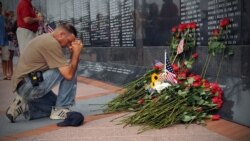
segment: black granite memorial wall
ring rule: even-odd
[[[229,35],[225,42],[227,46],[234,49],[234,56],[225,59],[222,65],[221,73],[218,82],[224,90],[224,104],[220,112],[223,118],[250,127],[250,111],[248,110],[250,98],[250,54],[250,1],[246,0],[52,0],[46,0],[46,7],[40,5],[41,9],[50,21],[67,21],[73,23],[79,31],[78,37],[84,41],[85,48],[81,55],[81,63],[79,67],[79,73],[81,75],[116,84],[122,85],[134,79],[138,76],[143,74],[148,68],[152,67],[155,59],[163,61],[163,50],[168,48],[171,37],[171,28],[181,23],[196,22],[198,26],[197,33],[198,42],[197,51],[200,57],[193,70],[200,75],[201,69],[207,56],[207,43],[213,29],[218,28],[219,22],[222,18],[227,17],[233,22],[229,28]],[[219,61],[221,56],[217,55],[212,59],[206,77],[213,82],[215,79]],[[39,3],[34,4],[39,6]]]

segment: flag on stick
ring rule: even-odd
[[[181,39],[181,40],[178,45],[177,50],[177,55],[182,53],[183,52],[184,44],[184,39]]]
[[[174,73],[173,69],[169,60],[166,54],[166,50],[165,52],[165,69],[164,73],[167,74],[165,76],[166,78],[165,79],[170,82],[174,84],[177,84],[176,75]]]
[[[56,27],[56,26],[55,22],[50,22],[52,23],[49,23],[47,27],[48,31],[48,33],[49,33],[53,32]]]

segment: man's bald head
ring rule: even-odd
[[[59,29],[63,29],[70,33],[74,34],[76,38],[77,34],[77,32],[74,26],[68,23],[62,23],[60,24],[59,24],[57,28]]]
[[[62,47],[67,46],[69,47],[74,40],[76,39],[77,33],[77,32],[74,26],[70,24],[66,23],[62,23],[60,24],[59,24],[52,34],[55,39],[59,42]]]

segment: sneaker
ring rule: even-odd
[[[12,123],[15,122],[16,118],[20,115],[24,113],[26,111],[25,108],[27,104],[24,101],[19,95],[17,95],[13,102],[8,108],[6,111],[6,116]]]
[[[52,107],[51,116],[50,114],[50,119],[65,119],[67,117],[67,113],[71,111],[70,110],[66,108],[60,108]]]

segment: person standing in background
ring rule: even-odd
[[[36,37],[36,33],[38,29],[39,23],[41,21],[43,21],[43,17],[39,16],[38,17],[33,9],[31,2],[31,0],[20,0],[18,5],[17,8],[17,30],[16,35],[17,33],[17,38],[19,45],[20,54],[22,54],[23,51],[29,41],[35,37]]]
[[[9,76],[8,79],[11,79],[11,77],[13,73],[13,62],[14,52],[17,46],[16,29],[17,29],[16,24],[16,22],[14,20],[14,11],[7,11],[6,14],[6,31],[8,36],[9,48],[10,55],[8,63],[8,72]]]
[[[2,56],[2,66],[3,70],[4,80],[8,80],[9,76],[8,75],[8,66],[9,56],[9,52],[8,43],[7,34],[5,30],[5,18],[2,13],[2,4],[0,1],[0,45]]]

